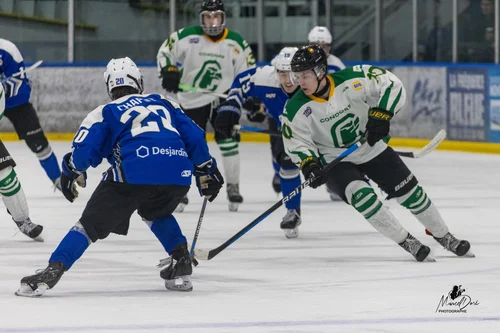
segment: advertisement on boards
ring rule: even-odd
[[[500,69],[489,69],[489,142],[500,142]]]
[[[448,94],[448,140],[467,141],[488,141],[488,123],[489,119],[488,90],[488,76],[487,69],[481,68],[470,68],[450,67],[447,74]]]

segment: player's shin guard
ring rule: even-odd
[[[438,238],[444,237],[448,232],[448,228],[438,211],[425,192],[419,185],[417,185],[405,195],[395,198],[399,203],[410,211],[434,236]]]
[[[27,220],[29,217],[29,211],[26,198],[24,192],[18,179],[15,171],[10,165],[6,168],[0,170],[0,194],[2,195],[2,199],[5,205],[12,217],[14,221],[19,222]]]
[[[151,230],[160,242],[164,248],[167,253],[172,254],[173,249],[182,244],[187,242],[185,237],[182,232],[174,216],[170,214],[170,216],[163,218],[157,219],[153,221],[145,221],[149,226]]]
[[[84,228],[80,222],[77,222],[70,230],[66,235],[61,241],[56,249],[52,254],[49,260],[49,263],[54,263],[59,262],[64,264],[68,271],[72,266],[84,253],[91,243],[90,239]]]
[[[430,249],[421,243],[408,233],[390,211],[380,201],[372,188],[362,181],[354,181],[347,186],[346,191],[346,196],[351,204],[358,212],[362,214],[365,218],[375,229],[388,238],[399,244],[401,247],[414,256],[417,261],[432,260],[430,256]]]
[[[276,160],[273,158],[272,162],[274,171],[272,183],[273,190],[278,194],[282,192],[281,185],[281,178],[279,174],[280,167]]]
[[[222,158],[225,174],[225,179],[227,184],[239,184],[240,176],[240,168],[239,145],[235,138],[230,138],[217,141],[217,143],[221,151]]]
[[[41,165],[45,171],[47,175],[51,180],[54,184],[59,177],[60,177],[61,171],[56,157],[50,146],[48,146],[40,152],[36,153],[36,157],[37,156]]]
[[[300,172],[298,168],[292,169],[281,168],[279,173],[280,177],[280,181],[283,197],[287,196],[289,194],[296,188],[301,185]],[[301,196],[301,192],[300,192],[291,199],[285,203],[286,209],[300,209]]]

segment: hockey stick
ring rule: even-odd
[[[285,197],[279,201],[242,229],[221,245],[211,250],[203,249],[195,249],[195,257],[201,260],[210,260],[240,238],[254,227],[261,222],[268,216],[304,189],[309,186],[312,180],[308,179],[301,184]],[[360,147],[364,141],[364,140],[353,145],[346,150],[335,159],[323,168],[323,173],[327,172]]]
[[[199,88],[184,84],[180,83],[178,87],[183,91],[186,92],[190,92],[201,93],[210,94],[219,97],[223,98],[227,98],[228,96],[228,94],[220,93],[201,88]]]
[[[431,141],[424,147],[411,152],[395,151],[399,156],[413,158],[420,158],[428,154],[437,148],[442,141],[446,138],[446,131],[442,128]],[[241,130],[255,132],[277,137],[281,137],[281,132],[277,131],[242,125],[234,125],[233,128],[236,132]]]
[[[398,155],[406,157],[415,158],[419,158],[424,156],[428,154],[437,148],[442,141],[446,138],[446,131],[442,128],[431,141],[426,145],[424,147],[412,152],[403,152],[397,151]]]
[[[2,80],[2,83],[5,82],[11,78],[13,78],[27,73],[35,69],[40,66],[43,62],[43,60],[39,60],[29,67],[25,69],[15,73],[9,77]]]
[[[202,206],[196,230],[193,239],[191,246],[190,255],[191,258],[195,267],[198,266],[198,262],[194,257],[194,252],[196,244],[201,227],[202,222],[204,217],[205,210],[207,205],[208,200],[205,196]]]

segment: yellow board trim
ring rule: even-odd
[[[440,150],[445,150],[467,152],[500,154],[500,143],[473,142],[457,141],[443,141],[437,149]],[[430,141],[423,139],[391,138],[390,143],[391,147],[416,148],[420,148],[426,145]],[[241,142],[267,143],[270,141],[268,135],[256,133],[241,132]],[[74,137],[75,133],[46,133],[47,138],[51,141],[72,141]],[[13,132],[0,133],[0,140],[5,141],[19,141],[17,134]],[[213,133],[207,133],[207,139],[211,142],[215,141]]]

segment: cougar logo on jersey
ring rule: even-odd
[[[207,60],[203,65],[201,69],[196,76],[194,80],[194,86],[201,88],[210,90],[214,91],[217,89],[219,81],[222,80],[221,65],[215,60]]]

